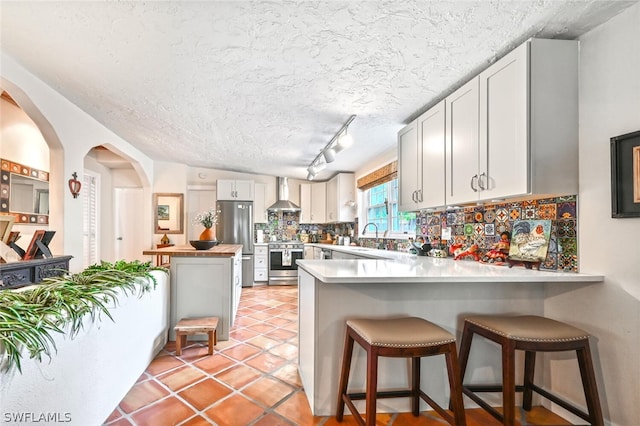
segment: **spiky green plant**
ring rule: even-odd
[[[118,261],[114,263],[104,262],[91,266],[79,273],[47,278],[39,285],[24,291],[0,290],[0,359],[5,358],[3,369],[8,370],[15,366],[21,372],[22,351],[24,347],[31,357],[41,362],[43,354],[50,358],[57,350],[53,336],[56,333],[64,333],[67,327],[72,339],[82,328],[84,319],[88,316],[93,322],[103,315],[114,321],[108,309],[117,304],[119,294],[132,295],[138,293],[139,297],[156,287],[157,283],[150,271],[157,270],[168,272],[165,268],[151,266],[149,262],[136,261]]]

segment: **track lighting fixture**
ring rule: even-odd
[[[309,165],[308,170],[307,180],[313,180],[319,171],[325,168],[327,163],[330,163],[334,161],[337,153],[342,151],[352,144],[353,141],[350,135],[347,134],[348,127],[357,116],[352,114],[340,129],[333,137],[325,147],[315,158]]]
[[[326,163],[330,163],[334,161],[335,160],[336,150],[335,152],[334,148],[326,148],[324,151],[324,158]]]

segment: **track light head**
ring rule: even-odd
[[[336,152],[333,148],[328,148],[323,151],[324,158],[326,163],[330,163],[334,161],[335,160]]]

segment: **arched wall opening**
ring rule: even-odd
[[[50,245],[53,254],[69,254],[73,256],[70,266],[72,273],[84,268],[85,237],[83,228],[84,214],[82,191],[79,198],[73,198],[67,186],[73,172],[78,173],[78,179],[82,181],[85,171],[96,173],[85,165],[91,163],[90,154],[94,146],[102,146],[129,162],[128,172],[115,171],[116,179],[104,177],[115,174],[108,166],[97,171],[111,187],[102,186],[99,226],[102,237],[99,260],[116,261],[113,224],[116,213],[113,204],[114,198],[113,193],[118,186],[139,189],[138,198],[142,200],[136,215],[139,220],[136,226],[145,232],[130,243],[137,245],[130,253],[138,253],[135,257],[143,260],[142,251],[152,245],[151,221],[151,205],[153,162],[58,94],[47,87],[50,97],[46,99],[46,105],[37,101],[43,93],[30,92],[2,76],[0,82],[0,88],[8,93],[15,102],[15,108],[19,108],[32,123],[30,131],[37,130],[47,146],[23,151],[22,162],[27,164],[31,161],[28,156],[47,156],[42,152],[48,148],[48,165],[50,193],[49,222],[47,227],[26,224],[19,226],[24,237],[19,243],[27,246],[35,229],[45,229],[57,231]],[[57,103],[61,103],[83,117],[79,122],[72,116],[65,117],[55,113],[48,113]],[[17,143],[6,138],[0,138],[0,158],[3,152],[13,153],[18,150],[8,145]],[[7,124],[3,118],[0,126]],[[126,180],[121,177],[127,175]]]

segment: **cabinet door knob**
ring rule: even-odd
[[[478,190],[476,186],[474,185],[474,181],[478,182],[477,181],[478,179],[478,175],[476,174],[471,178],[470,185],[471,189],[475,192],[478,192]]]

